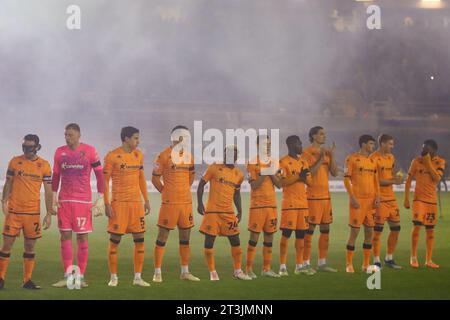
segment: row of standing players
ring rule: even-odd
[[[9,162],[1,205],[5,216],[2,248],[0,252],[0,288],[4,287],[4,281],[13,243],[22,230],[24,237],[24,264],[23,287],[27,289],[40,289],[31,279],[35,258],[34,248],[37,239],[41,237],[40,206],[40,187],[44,184],[47,213],[42,222],[44,230],[50,228],[52,215],[57,215],[61,239],[61,256],[66,277],[52,286],[65,287],[72,279],[73,257],[72,232],[77,234],[77,261],[82,287],[89,286],[84,279],[88,255],[88,235],[92,230],[92,214],[99,215],[104,211],[108,219],[109,246],[108,251],[108,263],[111,276],[108,286],[118,286],[117,266],[118,250],[122,235],[131,233],[134,241],[134,285],[150,286],[141,276],[144,260],[145,215],[151,212],[143,166],[143,154],[137,149],[139,142],[139,129],[125,126],[121,132],[122,146],[108,153],[102,166],[95,148],[80,142],[80,127],[72,122],[65,129],[66,145],[56,149],[52,171],[48,162],[36,155],[41,147],[37,135],[25,135],[22,155],[14,158]],[[198,213],[204,216],[199,231],[205,235],[204,254],[212,281],[219,280],[214,261],[214,243],[217,236],[225,236],[229,239],[234,268],[234,278],[248,281],[257,277],[253,270],[253,262],[259,235],[263,233],[263,265],[262,276],[273,277],[287,276],[288,239],[295,233],[295,274],[315,275],[316,271],[337,272],[327,262],[330,226],[333,220],[328,181],[329,175],[338,176],[338,169],[335,159],[335,144],[325,148],[326,135],[324,128],[318,126],[310,129],[309,136],[311,146],[303,150],[300,138],[294,135],[287,138],[288,155],[277,161],[278,170],[268,174],[260,174],[274,164],[274,160],[257,158],[247,164],[248,178],[251,188],[251,198],[248,222],[249,238],[245,271],[241,268],[242,254],[239,235],[239,225],[242,215],[240,188],[245,176],[236,165],[237,151],[236,147],[226,148],[224,162],[210,165],[202,177],[197,190]],[[385,265],[397,269],[403,268],[394,262],[393,256],[400,230],[400,216],[392,185],[405,183],[403,175],[395,172],[395,160],[392,153],[394,137],[384,134],[379,137],[379,148],[374,153],[375,139],[369,135],[359,137],[359,151],[348,156],[345,163],[344,183],[349,196],[349,217],[350,235],[347,243],[346,272],[354,273],[353,254],[360,227],[364,226],[363,271],[367,270],[373,252],[374,264],[380,266],[380,237],[386,220],[390,228]],[[172,145],[161,152],[155,160],[152,175],[152,183],[163,196],[158,221],[158,233],[154,251],[154,282],[162,282],[161,267],[169,231],[178,228],[181,271],[180,279],[199,281],[189,270],[190,245],[190,231],[194,225],[190,190],[195,174],[192,156],[175,148],[189,132],[185,126],[177,126],[172,131]],[[439,268],[432,260],[432,253],[436,220],[436,186],[444,173],[445,161],[437,155],[437,143],[433,140],[426,140],[420,157],[413,160],[406,180],[404,203],[405,209],[410,207],[409,194],[412,178],[416,180],[413,204],[413,218],[412,245],[410,265],[415,268],[419,267],[417,256],[419,232],[423,225],[426,230],[426,267]],[[273,235],[277,231],[278,219],[275,188],[282,188],[280,259],[279,273],[271,269]],[[310,267],[311,239],[318,224],[320,229],[317,269]],[[93,205],[90,183],[91,169],[96,174],[99,197]],[[270,155],[270,138],[258,136],[258,144],[266,148]],[[203,192],[206,183],[211,183],[206,208],[203,204]],[[111,179],[112,183],[111,198],[109,187]]]

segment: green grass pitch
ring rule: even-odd
[[[411,211],[401,210],[402,226],[398,247],[395,256],[397,263],[405,266],[404,270],[383,269],[381,276],[381,290],[368,290],[366,286],[367,275],[359,271],[362,260],[362,233],[356,245],[355,262],[356,274],[345,274],[345,245],[348,234],[347,217],[347,196],[343,193],[336,193],[332,196],[333,202],[334,222],[331,226],[329,255],[328,262],[340,271],[336,274],[319,273],[311,277],[294,275],[294,239],[290,241],[288,263],[290,276],[279,279],[259,278],[252,281],[240,281],[232,279],[232,264],[229,244],[226,238],[217,238],[215,248],[217,270],[221,280],[217,282],[209,282],[209,275],[203,256],[203,237],[198,231],[202,216],[195,215],[196,226],[192,229],[190,270],[202,280],[197,283],[187,282],[179,280],[178,236],[176,231],[171,233],[167,245],[163,265],[163,283],[153,284],[149,288],[133,287],[131,283],[133,276],[133,243],[129,235],[124,237],[119,248],[119,286],[115,288],[108,287],[109,274],[107,267],[107,256],[108,236],[106,232],[106,217],[94,218],[94,232],[90,235],[89,258],[86,279],[90,285],[88,289],[74,290],[52,288],[51,284],[60,279],[62,272],[59,249],[59,239],[55,217],[50,230],[44,231],[43,238],[38,241],[36,253],[36,267],[32,279],[44,288],[39,291],[28,291],[21,288],[23,242],[23,237],[16,240],[6,278],[6,286],[0,293],[0,299],[206,299],[382,299],[450,299],[450,193],[443,197],[444,218],[439,220],[436,229],[434,260],[442,267],[438,270],[430,270],[423,267],[425,251],[425,232],[421,232],[419,251],[420,269],[416,270],[409,267]],[[151,281],[153,270],[153,248],[157,231],[156,222],[161,196],[152,193],[151,198],[152,208],[149,224],[147,219],[146,258],[143,273],[144,280]],[[248,194],[243,194],[243,220],[240,225],[242,247],[244,252],[243,264],[245,264],[245,252],[248,239],[247,223],[248,213]],[[256,255],[254,269],[258,275],[262,264],[262,237]],[[273,269],[278,271],[279,232],[274,241]],[[313,237],[312,261],[314,266],[317,259],[317,246],[318,230]],[[382,257],[384,257],[388,230],[386,226],[382,241]],[[399,204],[402,194],[397,194]],[[0,224],[3,229],[3,217]]]

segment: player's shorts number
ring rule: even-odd
[[[82,229],[83,229],[86,223],[87,219],[86,217],[77,217],[77,223],[79,228]]]
[[[237,228],[238,227],[238,223],[236,222],[228,222],[229,230],[233,230]]]

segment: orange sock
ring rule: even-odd
[[[350,245],[347,245],[346,258],[346,266],[354,264],[353,263],[353,258],[355,247]]]
[[[328,251],[329,243],[329,231],[325,232],[321,232],[319,238],[319,259],[326,259]]]
[[[240,245],[238,246],[231,246],[231,254],[232,254],[234,270],[239,270],[241,269],[242,257],[242,250]]]
[[[246,272],[249,272],[253,270],[253,263],[256,250],[256,247],[257,243],[253,241],[249,240],[247,247],[247,251],[246,268]]]
[[[165,242],[162,242],[157,240],[156,243],[154,250],[154,268],[161,268],[165,249]]]
[[[300,238],[302,239],[297,239],[295,240],[296,258],[296,264],[299,265],[303,264],[304,260],[303,261],[304,247],[304,238]]]
[[[117,258],[118,252],[118,246],[120,242],[120,240],[116,240],[110,239],[110,241],[108,251],[108,262],[109,270],[111,274],[117,274],[118,266],[117,268],[117,264],[118,256]]]
[[[286,264],[287,259],[288,243],[289,238],[283,236],[281,237],[280,246],[280,264]]]
[[[434,241],[434,229],[432,228],[427,228],[426,231],[426,261],[427,263],[432,261],[432,257]]]
[[[411,256],[413,257],[417,257],[417,251],[419,238],[420,226],[414,226],[413,230],[412,231],[412,235],[411,252]]]
[[[313,234],[308,233],[309,229],[305,235],[304,240],[303,261],[304,260],[306,261],[310,260],[311,252],[311,246],[312,238]]]
[[[35,263],[35,253],[24,253],[23,256],[23,283],[25,283],[30,280],[31,280],[31,278]]]
[[[270,242],[271,243],[264,242],[263,245],[263,269],[264,271],[268,271],[271,269],[272,251],[272,243]]]
[[[210,272],[215,271],[215,264],[214,253],[214,249],[212,248],[204,248],[204,253],[206,262],[208,266],[208,268]]]
[[[387,246],[388,246],[387,250],[387,254],[391,256],[394,252],[398,241],[399,231],[393,231],[391,230],[389,234],[388,239]]]
[[[189,241],[180,241],[179,249],[180,261],[181,266],[188,266],[190,257],[190,250]]]
[[[10,253],[5,253],[0,251],[0,279],[5,279],[5,277],[7,270],[10,258]]]
[[[363,267],[366,268],[369,266],[370,262],[370,257],[372,249],[372,244],[369,244],[363,243]]]
[[[380,257],[381,240],[380,242],[380,240],[383,228],[384,227],[375,226],[374,231],[373,238],[372,242],[373,252],[374,257]]]
[[[144,238],[139,238],[141,239],[135,239],[134,242],[134,272],[137,273],[142,273],[143,266],[145,253]]]

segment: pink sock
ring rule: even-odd
[[[87,239],[85,240],[77,240],[77,264],[80,269],[80,272],[82,276],[85,274],[86,266],[87,268],[88,252],[88,241]]]
[[[72,264],[73,266],[73,255],[72,240],[62,240],[61,243],[61,255],[64,267],[64,272],[66,273],[68,269]]]

